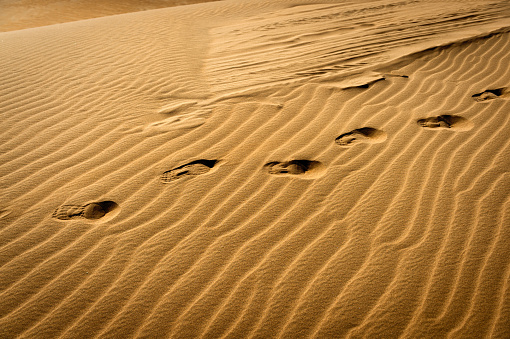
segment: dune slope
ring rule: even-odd
[[[371,1],[363,2],[286,0],[277,2],[230,1],[139,12],[0,34],[0,113],[0,338],[49,338],[160,338],[308,338],[506,338],[510,336],[510,228],[510,100],[510,5],[504,1],[470,1],[445,4],[437,1]]]
[[[0,2],[0,32],[11,31],[76,21],[139,11],[143,11],[162,8],[200,3],[211,1],[221,1],[219,0],[105,0],[101,1],[91,0],[74,0],[70,1],[54,0],[5,0]]]

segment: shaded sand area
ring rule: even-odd
[[[62,23],[119,14],[192,4],[222,0],[100,0],[2,0],[0,3],[0,32],[18,30]]]
[[[0,33],[0,338],[476,338],[510,338],[510,132],[510,3],[506,1],[296,1],[231,0],[139,12]]]

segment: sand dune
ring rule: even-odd
[[[69,22],[119,14],[185,5],[222,0],[108,0],[99,1],[91,0],[74,0],[70,1],[52,0],[5,0],[0,2],[0,32],[11,31]]]
[[[0,33],[0,114],[0,338],[220,338],[510,338],[510,158],[510,100],[510,3],[496,0],[452,2],[422,1],[279,1],[230,0],[119,15]]]

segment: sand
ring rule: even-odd
[[[45,18],[43,1],[20,28],[11,21],[0,35],[0,338],[510,338],[510,3],[502,0],[454,1],[372,1],[228,0],[156,9],[109,4],[112,10],[75,10],[59,18]],[[31,2],[22,1],[17,13],[22,16]]]
[[[168,7],[201,3],[212,1],[222,1],[220,0],[104,0],[100,1],[96,0],[2,0],[0,3],[0,32],[11,31],[69,22],[106,16]]]

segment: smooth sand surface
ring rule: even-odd
[[[510,2],[501,0],[454,1],[372,1],[228,0],[123,14],[0,33],[0,338],[510,338],[510,31]]]
[[[212,1],[222,1],[220,0],[0,0],[0,32],[18,30],[74,21],[113,15],[168,7],[201,3]]]

